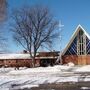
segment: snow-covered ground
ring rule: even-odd
[[[90,65],[82,66],[78,66],[68,65],[70,66],[62,65],[57,65],[53,67],[46,67],[30,68],[21,68],[18,70],[13,69],[15,68],[0,68],[0,90],[10,90],[8,89],[12,90],[14,89],[16,90],[25,88],[38,87],[39,84],[52,83],[68,82],[73,82],[86,81],[90,81],[90,73],[89,75],[90,69],[89,70],[90,66]]]

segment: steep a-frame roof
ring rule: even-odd
[[[90,41],[90,36],[89,35],[81,25],[79,24],[76,29],[72,36],[71,37],[70,41],[69,42],[66,46],[62,53],[62,55],[64,55],[68,49],[69,47],[72,43],[75,38],[81,29]]]

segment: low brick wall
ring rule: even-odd
[[[0,67],[4,66],[4,61],[2,60],[0,60]]]
[[[68,64],[66,63],[72,62],[77,65],[78,63],[78,56],[76,55],[64,55],[66,56],[62,56],[62,63],[64,64]]]
[[[19,59],[8,59],[4,60],[0,60],[0,66],[3,67],[1,66],[10,67],[32,67],[32,60],[28,59],[24,59],[26,60],[22,59],[18,60]],[[40,61],[41,60],[37,59],[35,64],[36,66],[40,66]]]
[[[89,65],[90,63],[90,55],[78,55],[80,56],[74,55],[66,55],[62,56],[62,63],[64,64],[68,64],[66,63],[72,62],[76,65]]]
[[[87,59],[86,64],[88,64],[89,66],[90,62],[90,55],[89,55],[85,58]]]

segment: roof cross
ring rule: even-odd
[[[64,28],[64,26],[61,22],[60,20],[59,22],[59,28],[61,31],[63,26]]]

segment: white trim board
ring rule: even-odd
[[[84,33],[88,38],[90,41],[90,36],[89,35],[81,25],[79,24],[76,29],[74,33],[73,33],[69,42],[66,46],[62,53],[62,55],[64,55],[73,41],[77,35],[80,29],[81,30],[84,32]]]

